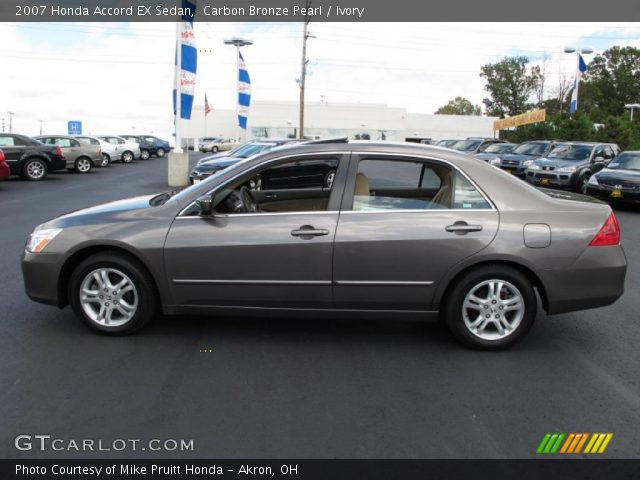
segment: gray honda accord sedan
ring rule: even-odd
[[[421,319],[441,318],[458,340],[475,348],[493,349],[508,346],[524,336],[535,321],[539,303],[548,315],[609,305],[622,295],[627,263],[620,242],[620,229],[610,206],[573,193],[544,192],[468,155],[428,145],[363,142],[331,142],[284,147],[245,160],[183,191],[126,199],[66,214],[37,227],[28,240],[22,261],[26,291],[33,300],[62,307],[70,304],[77,316],[89,327],[106,334],[132,333],[147,324],[157,313],[211,315],[249,312],[306,317],[310,314]]]

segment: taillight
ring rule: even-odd
[[[60,146],[57,146],[56,149],[56,155],[60,157],[63,157],[63,152]]]
[[[618,245],[620,242],[620,228],[615,213],[612,211],[599,231],[590,243],[590,246],[607,246]]]
[[[2,150],[0,150],[0,162],[4,162],[6,159],[4,154]]]

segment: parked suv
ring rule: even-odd
[[[591,175],[603,169],[616,155],[612,146],[608,144],[577,142],[567,142],[557,146],[550,152],[546,158],[536,160],[527,165],[526,180],[535,185],[569,188],[585,194],[587,193],[587,186]]]
[[[523,178],[525,177],[527,165],[536,159],[545,157],[557,146],[559,142],[546,140],[536,140],[522,143],[509,154],[502,155],[488,162],[518,177]]]
[[[34,181],[39,181],[44,179],[49,172],[66,169],[66,162],[61,147],[54,145],[45,145],[34,139],[26,136],[15,134],[6,134],[2,133],[0,136],[0,147],[3,151],[10,168],[11,175],[20,175],[29,180]]]
[[[102,163],[102,151],[100,146],[83,143],[71,136],[58,135],[56,136],[38,136],[34,138],[47,145],[57,145],[61,147],[66,160],[66,165],[67,169],[83,174],[90,172],[94,166],[99,167]]]

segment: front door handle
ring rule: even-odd
[[[451,225],[446,226],[445,229],[447,232],[451,232],[460,235],[464,235],[470,232],[475,232],[483,230],[481,225],[470,225],[463,221],[459,221]]]
[[[291,235],[294,236],[299,237],[306,240],[318,236],[324,236],[330,233],[328,229],[317,229],[314,227],[309,225],[305,225],[297,229],[291,231]]]

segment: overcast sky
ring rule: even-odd
[[[575,67],[575,56],[561,53],[565,45],[590,46],[599,52],[613,45],[640,45],[640,24],[574,23],[311,23],[308,50],[310,76],[307,83],[307,101],[339,102],[381,103],[419,113],[431,113],[456,96],[465,96],[479,105],[486,94],[479,73],[481,65],[509,55],[524,55],[539,63],[547,57],[548,96],[554,95],[560,72],[572,77]],[[0,95],[0,114],[8,125],[8,111],[14,111],[14,131],[29,134],[39,133],[39,120],[44,120],[44,133],[65,133],[67,120],[83,120],[86,133],[154,133],[168,138],[172,130],[171,96],[176,24],[168,23],[33,23],[15,24],[1,23],[0,28],[2,69]],[[239,35],[252,39],[255,44],[244,49],[244,56],[251,76],[254,100],[297,100],[299,93],[296,81],[300,70],[302,25],[297,23],[196,23],[196,36],[200,52],[196,104],[203,104],[205,89],[212,109],[235,109],[236,67],[235,49],[222,44],[224,38]]]

